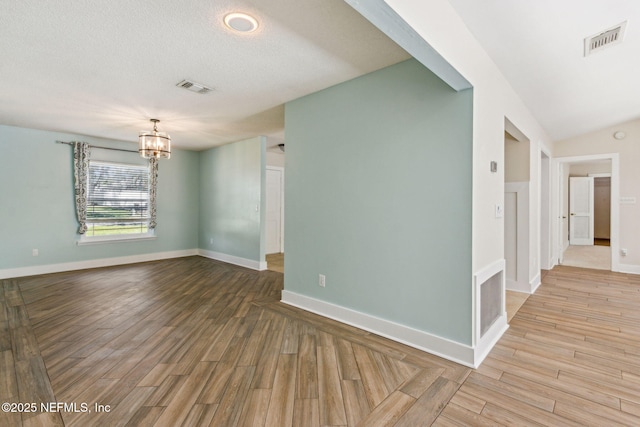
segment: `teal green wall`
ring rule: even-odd
[[[160,160],[157,202],[158,222],[155,240],[81,246],[75,245],[78,238],[73,195],[73,175],[72,148],[66,145],[56,144],[56,140],[66,141],[81,140],[92,144],[137,150],[136,144],[119,141],[0,125],[0,269],[26,267],[160,252],[184,250],[197,248],[198,238],[198,202],[199,170],[198,153],[174,149],[170,161]],[[92,158],[133,163],[145,161],[136,154],[94,149]],[[32,256],[32,249],[39,249],[39,257]]]
[[[183,250],[204,249],[251,260],[264,261],[264,193],[266,146],[265,137],[259,137],[200,152],[173,149],[171,159],[159,161],[159,171],[156,239],[149,240],[77,246],[77,226],[73,195],[73,173],[72,148],[66,145],[56,144],[56,140],[67,141],[80,140],[96,145],[136,150],[135,144],[92,137],[0,125],[0,269],[8,269]],[[146,164],[137,154],[95,149],[91,152],[93,159],[121,162]],[[39,249],[39,257],[32,256],[32,249]]]
[[[410,60],[285,104],[286,152],[285,208],[286,228],[285,290],[294,292],[411,327],[468,345],[472,344],[471,242],[472,174],[472,91],[455,92],[415,60]],[[326,288],[318,287],[318,274],[326,274]]]
[[[200,215],[199,248],[260,262],[265,260],[264,235],[265,175],[266,141],[264,137],[258,137],[221,146],[200,153]]]

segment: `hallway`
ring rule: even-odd
[[[567,266],[605,270],[611,271],[611,247],[595,245],[591,246],[571,245],[565,250],[563,258],[562,265]]]

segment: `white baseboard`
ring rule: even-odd
[[[463,344],[403,325],[320,300],[289,291],[282,290],[282,302],[358,328],[362,329],[435,355],[472,368],[476,368],[477,357],[473,348]]]
[[[506,279],[505,282],[505,286],[506,290],[524,293],[530,294],[530,284],[525,282],[518,282],[510,279]]]
[[[517,282],[506,278],[505,286],[506,284],[506,290],[530,294],[534,293],[541,283],[541,276],[539,272],[529,283],[521,282]]]
[[[262,271],[267,269],[267,265],[266,261],[262,261],[262,262],[244,258],[226,254],[218,252],[199,249],[198,252],[199,255],[208,258],[232,264],[251,269],[255,270]]]
[[[537,272],[539,273],[530,281],[530,292],[531,294],[535,293],[535,292],[540,285],[541,283],[541,272]]]
[[[0,269],[0,279],[4,279],[54,273],[86,269],[105,267],[174,258],[199,255],[201,256],[260,271],[266,270],[267,266],[266,262],[261,262],[210,251],[199,249],[190,249],[186,250],[173,251],[143,254],[120,257],[105,258],[64,263],[33,266],[5,269]]]
[[[474,351],[474,362],[472,366],[474,368],[479,367],[482,362],[509,327],[506,313],[503,313],[485,333],[480,339]]]
[[[120,257],[106,258],[74,262],[44,265],[5,269],[0,269],[0,279],[12,278],[54,273],[77,270],[120,265],[174,258],[198,255],[198,249],[188,249],[190,250],[173,251],[154,253],[136,255]]]
[[[617,270],[615,270],[622,273],[635,274],[640,274],[640,265],[630,264],[618,264],[617,266]]]

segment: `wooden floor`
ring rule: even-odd
[[[548,425],[640,425],[640,277],[560,266],[545,275],[536,295],[530,296],[512,320],[509,329],[479,369],[475,371],[348,326],[278,303],[283,275],[273,271],[257,272],[198,257],[0,281],[0,401],[15,403],[37,403],[38,411],[20,414],[0,412],[0,426],[41,425],[289,426]],[[57,412],[42,411],[39,405],[48,401],[75,404]]]
[[[558,266],[543,276],[542,285],[526,301],[510,322],[510,327],[478,370],[472,372],[445,408],[435,424],[440,426],[523,425],[564,426],[640,426],[640,276],[619,274],[604,271]]]
[[[506,290],[506,301],[507,321],[510,323],[513,318],[527,299],[529,298],[529,294],[521,292],[512,291]]]
[[[284,253],[277,253],[273,254],[266,255],[267,268],[272,271],[281,272],[279,273],[284,273]]]
[[[10,402],[62,402],[109,405],[110,413],[62,412],[57,421],[70,425],[215,425],[276,426],[373,425],[398,421],[413,426],[416,419],[432,423],[471,370],[467,368],[279,303],[283,274],[268,271],[257,272],[198,257],[4,281],[9,297],[5,304],[9,340],[4,340],[5,372],[2,398]],[[43,368],[33,373],[9,362],[14,349],[16,353],[42,354]],[[24,423],[55,425],[52,413],[22,414]],[[15,414],[0,414],[0,425],[20,425]],[[26,326],[13,332],[14,318],[21,319]],[[22,307],[14,314],[12,307]]]

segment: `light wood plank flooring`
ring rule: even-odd
[[[269,271],[257,272],[202,258],[192,257],[167,261],[41,276],[1,282],[9,289],[4,305],[7,334],[3,333],[3,374],[2,398],[8,401],[50,401],[109,406],[109,412],[81,412],[0,414],[0,425],[53,425],[34,417],[50,416],[63,425],[252,426],[314,426],[387,425],[398,422],[411,426],[416,418],[431,424],[471,370],[348,326],[279,303],[283,274]],[[21,354],[28,343],[30,353],[39,353],[44,366],[32,376],[22,376],[20,366],[10,360],[12,353]],[[14,325],[13,318],[20,318],[28,327]],[[21,306],[21,315],[7,309]]]
[[[508,331],[478,370],[473,370],[328,319],[279,303],[282,273],[256,272],[198,257],[173,260],[0,281],[0,400],[11,402],[63,402],[88,403],[91,412],[29,413],[0,413],[0,425],[69,425],[267,426],[570,425],[640,425],[640,279],[635,276],[560,266],[543,276],[543,284],[513,318]],[[96,413],[94,404],[109,405],[109,412]]]
[[[564,251],[562,265],[576,267],[611,271],[611,246],[591,245],[571,245]]]
[[[277,253],[271,254],[266,255],[266,259],[267,265],[269,270],[284,273],[284,253]]]
[[[563,426],[640,426],[640,276],[612,273],[607,271],[558,266],[543,276],[542,285],[526,301],[510,322],[510,328],[478,369],[472,372],[445,408],[435,424],[439,426],[524,425]]]
[[[506,302],[507,320],[509,324],[515,315],[519,310],[529,296],[529,294],[520,292],[506,290]]]

